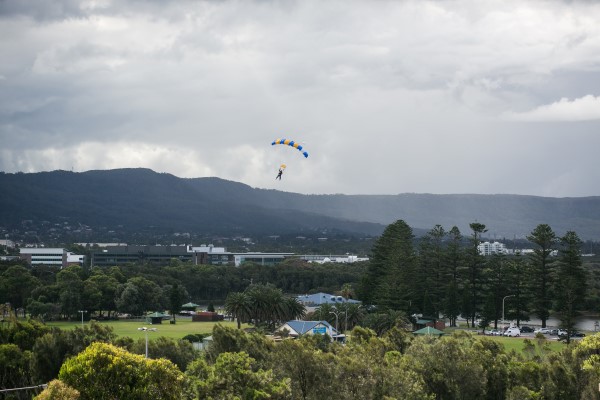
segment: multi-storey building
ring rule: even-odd
[[[479,254],[487,256],[494,254],[509,254],[505,244],[496,241],[492,243],[486,241],[479,244],[478,247]]]
[[[20,257],[28,262],[29,265],[36,265],[59,266],[63,268],[69,265],[83,265],[85,260],[85,256],[72,253],[62,248],[20,248]]]

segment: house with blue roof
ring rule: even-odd
[[[343,339],[346,335],[340,335],[334,327],[326,321],[309,321],[293,320],[287,322],[278,328],[277,331],[288,331],[288,336],[296,338],[303,335],[321,335],[328,334],[332,339],[337,340]]]

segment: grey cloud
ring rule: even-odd
[[[35,7],[38,2],[0,2],[0,32],[17,31],[12,42],[0,38],[0,56],[11,61],[0,66],[0,138],[6,145],[0,152],[0,166],[4,171],[55,169],[94,169],[141,166],[189,177],[211,174],[257,186],[303,192],[385,193],[416,192],[451,193],[461,192],[584,195],[598,190],[583,183],[597,176],[592,150],[600,144],[598,122],[549,124],[502,120],[505,113],[522,113],[561,100],[600,95],[599,64],[600,32],[595,20],[600,17],[600,7],[594,3],[511,1],[494,3],[465,1],[448,2],[426,1],[385,2],[342,1],[222,2],[116,1],[96,2],[57,2],[55,6]],[[271,151],[270,141],[282,135],[303,141],[311,151],[310,159],[300,161]],[[275,186],[272,171],[283,161],[291,163],[285,181]],[[91,154],[95,148],[111,156],[101,157]],[[569,155],[563,152],[565,143],[571,143]]]
[[[81,1],[77,0],[44,1],[28,0],[2,0],[0,3],[0,18],[7,18],[23,16],[33,18],[39,21],[44,21],[61,20],[67,18],[76,18],[85,16],[86,14],[81,8]]]

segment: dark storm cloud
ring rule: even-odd
[[[52,1],[0,1],[0,141],[0,169],[7,171],[35,171],[62,168],[79,170],[142,166],[187,177],[214,175],[263,187],[274,187],[272,173],[283,160],[288,164],[287,179],[275,187],[304,193],[389,193],[412,192],[455,193],[514,193],[562,196],[598,194],[590,182],[599,178],[592,150],[600,145],[597,109],[600,93],[600,4],[541,1],[354,1]],[[306,160],[272,149],[271,140],[285,136],[301,141],[312,155]]]

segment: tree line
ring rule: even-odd
[[[141,316],[146,311],[167,310],[177,312],[181,305],[189,301],[205,305],[217,303],[222,304],[230,293],[243,291],[254,284],[271,285],[287,293],[305,294],[314,291],[337,292],[345,284],[357,285],[365,268],[365,263],[342,265],[334,264],[324,265],[307,263],[299,260],[291,260],[278,266],[265,266],[249,263],[239,267],[227,266],[199,265],[173,260],[170,265],[162,266],[135,264],[110,267],[86,269],[79,266],[70,266],[63,269],[50,266],[39,266],[29,267],[21,263],[4,263],[0,265],[0,303],[10,303],[13,308],[21,310],[21,314],[44,319],[76,319],[81,317],[79,310],[87,310],[85,318],[112,318],[119,313]]]
[[[28,267],[22,263],[0,263],[0,303],[7,303],[29,315],[47,319],[80,317],[79,310],[89,311],[84,317],[111,318],[117,313],[140,315],[146,311],[167,310],[177,312],[180,305],[188,301],[202,304],[223,303],[231,293],[242,293],[254,283],[269,284],[285,293],[298,295],[320,291],[342,295],[342,287],[351,287],[345,294],[382,309],[402,311],[409,315],[444,316],[453,326],[459,316],[467,317],[470,324],[497,325],[504,315],[506,320],[516,320],[518,324],[537,316],[544,326],[551,313],[557,313],[564,327],[572,329],[578,312],[585,310],[594,311],[600,307],[600,276],[595,268],[583,268],[581,253],[582,243],[575,232],[568,232],[559,238],[547,224],[539,224],[527,238],[535,251],[529,255],[498,255],[483,257],[476,248],[487,228],[484,224],[472,222],[470,235],[464,236],[455,226],[447,231],[439,224],[417,239],[410,226],[400,219],[388,226],[372,247],[369,261],[350,264],[312,264],[292,259],[275,266],[265,266],[249,263],[238,267],[228,266],[194,265],[176,260],[165,266],[134,264],[92,269],[73,266],[62,269],[46,266]]]
[[[359,297],[367,303],[404,311],[410,314],[419,313],[431,317],[445,316],[453,326],[459,316],[465,317],[474,327],[477,320],[483,328],[492,322],[496,327],[504,312],[505,319],[515,320],[518,325],[534,316],[540,319],[544,328],[551,312],[557,313],[562,327],[570,331],[574,330],[576,315],[583,310],[595,309],[598,303],[586,296],[590,276],[583,267],[581,252],[582,242],[575,232],[569,231],[559,238],[548,224],[540,224],[527,237],[533,248],[533,253],[526,255],[502,255],[482,256],[478,250],[482,234],[486,232],[486,225],[477,222],[470,224],[471,233],[465,238],[456,226],[447,231],[438,224],[417,242],[414,237],[411,228],[401,219],[388,226],[380,238],[375,243],[367,270],[357,288]]]

